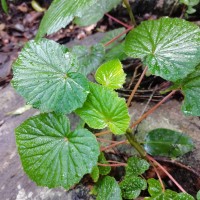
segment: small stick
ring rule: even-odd
[[[98,136],[104,135],[110,133],[110,131],[108,130],[104,131],[102,131],[98,133],[95,133],[96,138]]]

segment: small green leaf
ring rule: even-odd
[[[109,88],[112,89],[117,89],[122,88],[125,81],[125,76],[126,76],[123,70],[123,67],[121,63],[118,59],[114,59],[116,60],[111,60],[101,65],[97,70],[95,76],[96,81],[104,86]]]
[[[197,196],[197,200],[200,200],[200,189],[197,193],[196,198]]]
[[[180,0],[180,3],[182,3],[188,6],[194,6],[198,5],[200,1],[198,0]]]
[[[99,1],[95,2],[89,7],[82,8],[81,13],[82,11],[82,15],[79,17],[75,18],[74,22],[78,25],[81,26],[87,26],[93,24],[94,24],[100,20],[104,15],[106,13],[110,11],[111,9],[119,4],[121,0],[97,0]]]
[[[186,193],[181,193],[177,194],[177,196],[172,200],[195,200],[194,197]]]
[[[106,175],[110,173],[111,169],[111,167],[109,166],[98,166],[99,170],[99,173],[102,175]],[[106,159],[103,152],[101,152],[99,156],[98,162],[104,164],[109,164]]]
[[[41,186],[48,186],[49,188],[61,186],[67,189],[80,181],[83,176],[88,173],[91,173],[92,169],[97,163],[99,153],[99,146],[95,136],[86,129],[77,129],[72,132],[70,131],[69,120],[65,116],[52,113],[45,113],[28,119],[15,130],[16,134],[16,141],[19,153],[24,170],[32,180]]]
[[[147,186],[146,180],[140,177],[132,176],[127,177],[127,175],[124,180],[120,183],[120,186],[123,198],[128,199],[134,199],[138,197],[140,195],[141,191],[141,190],[145,190]]]
[[[96,187],[98,195],[97,196],[97,200],[122,200],[120,187],[119,186],[115,179],[113,177],[107,176],[105,177],[101,180],[98,182]]]
[[[125,28],[117,28],[119,29],[114,29],[114,30],[106,32],[105,35],[100,42],[103,44],[105,44],[117,36],[125,31]],[[108,46],[105,48],[110,49],[111,49],[121,42],[124,38],[125,36],[125,34],[123,34],[123,35],[113,42]]]
[[[4,12],[7,13],[8,13],[8,6],[6,0],[1,0],[1,4]]]
[[[159,181],[152,178],[151,178],[147,180],[147,182],[149,186],[148,187],[148,191],[151,196],[156,196],[162,193],[162,187]]]
[[[186,79],[184,79],[181,87],[184,95],[184,101],[182,107],[182,111],[187,115],[200,116],[200,105],[199,101],[200,97],[200,65],[199,65],[194,72],[189,75]]]
[[[28,42],[23,49],[21,53],[16,61],[13,66],[14,73],[14,77],[12,82],[13,86],[17,91],[20,94],[25,98],[28,104],[33,105],[34,108],[38,108],[43,112],[49,112],[53,111],[63,113],[69,113],[78,108],[82,106],[86,99],[89,92],[88,82],[86,78],[81,74],[75,73],[78,69],[77,61],[73,55],[69,52],[65,53],[64,48],[54,41],[43,39],[37,42],[33,41]]]
[[[92,83],[90,83],[90,94],[89,94],[87,99],[82,108],[77,109],[75,112],[92,128],[98,129],[102,129],[108,126],[111,131],[115,134],[124,134],[129,125],[130,119],[129,115],[128,114],[128,110],[124,99],[118,97],[116,92],[102,86]]]
[[[136,157],[130,157],[127,162],[128,165],[127,165],[125,169],[126,169],[126,176],[128,177],[132,176],[136,175],[135,176],[143,174],[145,171],[149,169],[149,164],[146,160]]]
[[[178,132],[172,130],[159,128],[160,129],[155,129],[149,132],[146,137],[144,147],[146,151],[150,154],[155,156],[157,155],[162,156],[175,157],[183,155],[188,152],[191,151],[194,147],[194,145],[191,138],[188,136],[182,133]]]
[[[105,54],[105,49],[103,45],[101,44],[95,44],[95,45],[90,47],[80,46],[74,46],[71,51],[77,58],[79,62],[79,67],[80,65],[78,72],[86,76],[87,75],[98,68],[99,66],[103,61]]]
[[[200,30],[198,26],[190,22],[188,22],[182,19],[174,18],[162,18],[157,20],[152,20],[146,21],[130,32],[126,38],[125,43],[125,51],[127,55],[135,58],[139,58],[148,66],[151,73],[161,77],[167,80],[176,81],[185,77],[194,70],[196,66],[200,63]]]
[[[99,178],[99,170],[98,166],[94,166],[90,175],[91,175],[91,179],[92,178],[94,182],[97,182]]]

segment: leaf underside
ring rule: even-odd
[[[84,174],[91,173],[92,169],[97,163],[99,152],[99,148],[98,143],[94,135],[86,129],[77,129],[72,132],[70,131],[69,120],[65,116],[52,113],[47,114],[42,114],[30,118],[23,123],[15,130],[16,134],[16,141],[19,153],[24,170],[32,180],[41,186],[47,186],[50,188],[61,186],[67,189],[79,182]]]

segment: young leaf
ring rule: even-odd
[[[103,178],[103,179],[99,181],[96,187],[97,192],[98,196],[97,194],[97,200],[122,200],[120,187],[119,186],[115,179],[113,177],[107,176]]]
[[[14,73],[14,77],[12,83],[14,88],[26,99],[27,103],[33,105],[34,108],[37,108],[44,112],[53,111],[63,113],[69,113],[77,108],[81,107],[85,101],[89,92],[88,82],[86,78],[82,75],[76,72],[78,68],[77,62],[74,56],[70,53],[65,53],[63,47],[56,43],[56,42],[44,39],[37,42],[33,41],[28,42],[23,49],[21,53],[16,61],[13,66]]]
[[[145,190],[147,186],[146,180],[140,177],[132,176],[126,176],[124,180],[120,183],[120,186],[123,198],[128,199],[134,199],[138,197],[140,195],[141,191],[141,190]]]
[[[36,37],[37,39],[42,37],[47,33],[48,35],[53,33],[64,27],[70,23],[74,18],[76,16],[81,17],[85,14],[84,11],[87,7],[91,12],[91,6],[96,4],[99,0],[75,0],[77,1],[71,0],[54,0],[45,14],[42,20]]]
[[[82,108],[77,109],[75,112],[92,128],[98,129],[102,129],[108,126],[111,131],[115,134],[124,134],[129,125],[130,118],[128,114],[128,110],[125,102],[124,99],[118,97],[116,92],[102,86],[92,83],[90,83],[90,94],[89,94],[87,99]]]
[[[196,66],[200,63],[200,31],[199,27],[193,24],[182,19],[174,18],[162,18],[158,20],[152,20],[144,22],[136,28],[130,32],[126,38],[125,45],[125,51],[127,55],[135,58],[139,58],[148,66],[151,73],[160,76],[165,79],[172,81],[176,81],[185,77],[194,70]]]
[[[106,175],[110,173],[111,169],[111,167],[109,166],[98,166],[99,169],[99,173],[102,175]],[[109,164],[106,159],[103,152],[101,152],[98,159],[98,162],[104,164]]]
[[[184,101],[182,106],[182,110],[185,114],[190,115],[196,116],[200,116],[200,106],[199,102],[200,96],[200,65],[199,65],[194,72],[189,75],[184,81],[183,79],[183,83],[181,87],[184,95]]]
[[[148,191],[151,196],[156,196],[162,193],[162,189],[161,185],[159,181],[152,178],[151,178],[147,180],[147,182],[149,186],[148,187]]]
[[[127,177],[140,175],[144,173],[145,171],[149,169],[149,164],[146,160],[136,157],[130,157],[127,162],[128,165],[127,166],[125,169],[126,169],[126,175]]]
[[[8,6],[6,0],[1,0],[1,4],[3,9],[5,13],[8,13]]]
[[[159,128],[160,129],[155,129],[149,132],[146,137],[145,139],[145,143],[144,147],[146,151],[150,154],[155,156],[156,155],[162,156],[175,157],[183,155],[188,152],[192,150],[194,147],[194,145],[192,139],[188,136],[182,133],[167,129]]]
[[[122,88],[125,81],[125,76],[126,76],[123,70],[123,67],[121,63],[118,59],[114,59],[116,60],[111,60],[101,65],[97,70],[95,76],[96,81],[104,86],[109,88],[112,89],[117,89]]]
[[[77,58],[79,62],[80,67],[79,68],[78,72],[86,76],[87,75],[93,71],[97,69],[102,62],[104,58],[105,54],[105,49],[103,45],[101,44],[95,44],[95,45],[90,47],[80,46],[74,46],[71,51]]]
[[[90,175],[94,182],[97,182],[99,178],[99,170],[98,166],[94,166]]]
[[[19,153],[24,170],[32,180],[41,186],[48,186],[49,188],[61,186],[67,189],[79,182],[84,174],[91,173],[92,169],[97,163],[99,152],[99,145],[94,135],[86,129],[77,129],[73,132],[70,131],[69,120],[65,116],[52,113],[45,113],[28,119],[15,130],[16,134],[16,141]]]
[[[172,200],[195,200],[194,197],[186,193],[181,193],[177,194],[177,196]]]
[[[99,1],[95,2],[89,7],[88,6],[83,8],[81,12],[82,12],[82,16],[78,16],[74,21],[77,25],[82,26],[87,26],[93,24],[97,22],[103,17],[105,13],[109,12],[111,9],[119,4],[121,0],[97,0]]]

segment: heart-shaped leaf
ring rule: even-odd
[[[99,152],[99,145],[94,135],[86,129],[77,129],[72,132],[70,131],[69,120],[63,115],[53,114],[41,114],[28,119],[15,130],[18,149],[22,164],[25,171],[31,179],[41,186],[48,186],[49,188],[61,186],[67,189],[79,182],[84,174],[91,173],[92,169],[97,163]]]
[[[146,137],[144,146],[146,151],[150,154],[156,156],[162,156],[175,157],[183,155],[186,153],[190,151],[194,148],[194,145],[191,138],[183,133],[182,133],[175,131],[172,130],[159,128],[160,129],[155,129],[149,132]]]
[[[185,77],[194,70],[196,66],[200,63],[200,31],[199,27],[193,24],[182,19],[173,18],[162,18],[158,20],[152,20],[144,22],[136,28],[130,32],[126,38],[125,45],[125,51],[129,56],[142,59],[143,63],[148,66],[151,73],[162,77],[167,80],[176,81]]]
[[[113,60],[108,61],[100,66],[97,70],[95,76],[96,81],[106,87],[113,89],[117,89],[122,88],[125,81],[125,74],[123,70],[123,68],[121,62],[117,59]]]
[[[78,72],[86,76],[87,75],[93,71],[97,69],[102,62],[104,58],[105,54],[105,49],[103,45],[101,44],[97,44],[95,45],[90,47],[82,46],[74,46],[71,51],[77,58],[79,62],[79,68]]]
[[[14,77],[12,83],[14,88],[26,99],[27,103],[33,105],[33,107],[45,112],[53,111],[63,113],[69,113],[77,108],[82,106],[86,99],[89,92],[88,82],[86,78],[82,75],[78,73],[74,73],[78,70],[77,62],[74,56],[70,53],[65,53],[64,48],[55,42],[45,39],[44,39],[37,42],[33,41],[28,42],[24,48],[16,61],[13,66],[14,72]]]
[[[47,33],[48,35],[53,33],[64,27],[70,23],[74,18],[76,16],[81,17],[85,14],[84,12],[86,8],[90,9],[90,13],[92,11],[91,6],[95,5],[98,1],[99,0],[75,0],[77,1],[71,0],[54,0],[45,14],[41,22],[36,38],[40,38],[42,37]]]
[[[90,83],[90,94],[89,94],[87,99],[82,108],[77,109],[76,112],[91,128],[100,129],[102,129],[108,126],[111,131],[115,134],[124,134],[129,125],[130,118],[128,114],[128,110],[124,99],[118,97],[116,92],[102,86],[92,83]]]
[[[76,19],[74,21],[77,25],[82,26],[87,26],[93,24],[97,22],[103,17],[105,13],[109,12],[111,9],[119,4],[121,0],[98,0],[98,1],[93,3],[89,8],[89,6],[82,8],[81,13],[82,11],[82,13],[81,17],[74,18]]]
[[[109,176],[104,177],[102,180],[101,179],[98,183],[96,187],[97,195],[97,200],[122,200],[120,187],[119,186],[118,184],[114,178]]]

